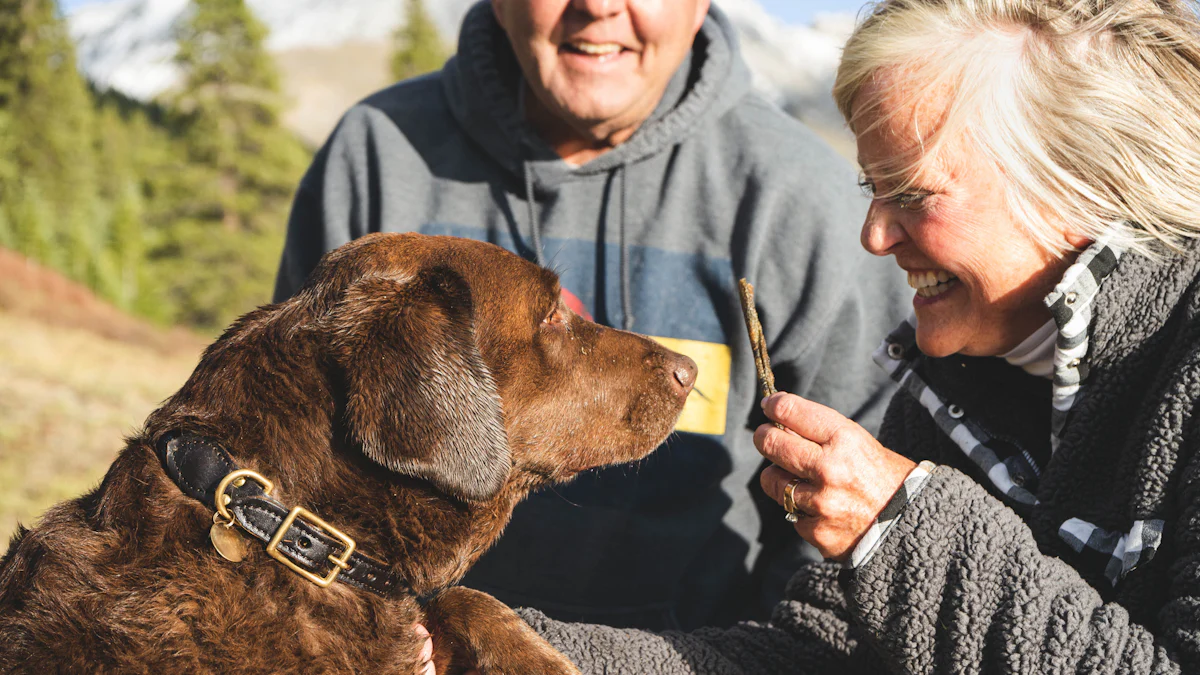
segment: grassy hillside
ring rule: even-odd
[[[197,361],[204,341],[188,332],[160,330],[137,321],[100,302],[81,287],[0,248],[0,536],[6,541],[18,522],[30,525],[51,504],[80,494],[98,483],[127,435],[138,428],[150,412],[185,381]]]

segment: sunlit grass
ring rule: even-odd
[[[102,338],[83,330],[49,326],[35,320],[0,311],[0,538],[0,552],[6,547],[7,538],[20,522],[31,526],[46,508],[61,500],[78,496],[98,483],[127,436],[139,428],[149,413],[184,382],[199,358],[199,350],[192,343],[178,352],[165,354],[146,347]]]

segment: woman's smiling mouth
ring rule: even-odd
[[[957,282],[957,277],[943,270],[938,271],[908,272],[908,283],[912,288],[916,289],[917,295],[923,298],[932,298],[952,289]]]

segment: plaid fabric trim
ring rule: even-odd
[[[875,521],[852,551],[847,563],[848,568],[857,568],[868,562],[875,552],[887,533],[895,523],[904,509],[923,489],[936,465],[928,461],[922,461],[909,474],[881,512]]]
[[[1009,468],[987,444],[991,439],[990,435],[966,416],[961,408],[945,401],[913,370],[909,355],[916,352],[915,329],[915,317],[911,317],[893,332],[874,353],[873,358],[904,390],[925,407],[941,431],[953,441],[971,461],[981,468],[1001,493],[1022,504],[1037,504],[1036,496],[1013,481]]]
[[[1103,281],[1116,267],[1124,250],[1100,240],[1083,252],[1075,263],[1066,272],[1062,280],[1044,300],[1058,327],[1059,333],[1055,348],[1051,428],[1051,452],[1058,450],[1061,435],[1088,376],[1088,366],[1085,360],[1088,350],[1088,329],[1091,323],[1093,301]]]
[[[1087,358],[1089,345],[1087,331],[1091,324],[1093,302],[1103,281],[1115,270],[1124,250],[1106,241],[1099,241],[1081,254],[1075,264],[1068,269],[1059,285],[1046,297],[1045,302],[1059,328],[1059,337],[1056,344],[1051,435],[1052,452],[1060,446],[1062,432],[1071,418],[1072,411],[1083,393],[1089,373]],[[1063,523],[1058,534],[1076,553],[1104,556],[1105,575],[1114,586],[1137,566],[1152,559],[1160,547],[1165,523],[1161,520],[1137,520],[1127,534],[1109,531],[1075,517]]]
[[[1059,536],[1077,553],[1085,554],[1085,547],[1090,551],[1108,556],[1104,574],[1114,586],[1137,566],[1152,559],[1161,545],[1165,521],[1159,519],[1136,521],[1128,534],[1110,532],[1077,518],[1071,518],[1060,527]]]

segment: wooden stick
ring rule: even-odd
[[[757,313],[754,300],[754,286],[742,277],[739,281],[739,287],[743,312],[755,361],[758,378],[761,384],[764,397],[768,397],[776,393],[774,378],[771,368],[765,339]]]

